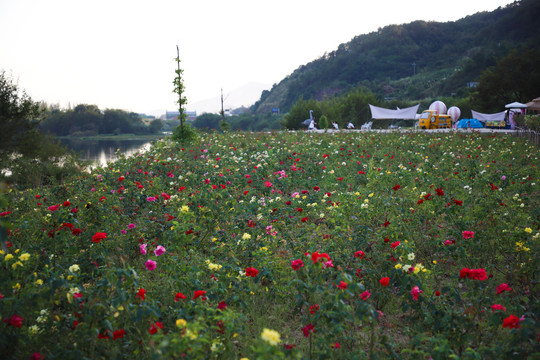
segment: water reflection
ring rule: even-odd
[[[150,148],[150,141],[146,140],[92,140],[70,139],[61,139],[61,144],[66,145],[80,155],[82,160],[87,160],[93,163],[93,167],[102,166],[106,166],[108,162],[112,162],[118,159],[116,155],[118,151],[126,156],[129,156],[143,152]]]

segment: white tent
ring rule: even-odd
[[[505,108],[509,109],[516,108],[527,108],[527,104],[525,104],[517,102],[512,102],[514,103],[507,104],[506,103]]]
[[[471,110],[473,118],[478,120],[482,122],[489,121],[504,121],[506,111],[498,112],[500,113],[488,114],[480,113],[473,110]]]
[[[372,115],[372,119],[415,119],[420,104],[415,106],[403,109],[399,109],[395,110],[382,108],[374,106],[370,104],[369,105]]]

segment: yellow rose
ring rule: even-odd
[[[30,258],[30,254],[26,253],[24,253],[20,255],[19,258],[22,261],[26,261]]]
[[[277,331],[265,328],[264,328],[261,334],[261,338],[272,345],[278,345],[280,342],[280,335]]]

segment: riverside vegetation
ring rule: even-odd
[[[539,357],[538,259],[539,243],[538,148],[510,135],[457,132],[442,134],[419,132],[386,134],[351,132],[333,134],[291,133],[231,133],[201,134],[195,143],[180,145],[167,139],[153,142],[149,151],[64,180],[62,184],[6,191],[1,199],[0,304],[0,357],[5,359],[192,358],[231,359],[363,359],[490,359]]]

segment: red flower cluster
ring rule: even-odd
[[[204,296],[207,292],[208,291],[199,290],[195,290],[194,293],[193,300],[197,299],[199,296],[204,301],[208,299]]]
[[[511,315],[509,316],[503,320],[503,324],[502,327],[505,328],[505,327],[510,329],[515,328],[520,328],[519,322],[519,318],[518,317],[514,315]]]
[[[160,322],[156,322],[156,323],[151,325],[148,330],[150,334],[153,334],[157,333],[158,329],[158,328],[163,329],[163,324]]]
[[[107,234],[105,233],[96,232],[92,237],[92,239],[91,241],[95,243],[99,243],[102,240],[106,238],[107,238]]]
[[[309,337],[310,333],[315,333],[314,325],[313,324],[309,324],[302,328],[302,330],[304,335],[307,339]]]
[[[311,314],[315,314],[318,310],[319,312],[320,306],[317,304],[315,304],[310,306],[310,312]]]
[[[459,276],[462,278],[468,277],[469,279],[480,280],[480,281],[485,280],[488,278],[485,269],[475,269],[463,268],[460,272]]]
[[[178,292],[175,296],[175,302],[177,302],[181,299],[186,299],[186,296],[184,295],[180,292]]]
[[[291,260],[291,265],[293,269],[293,270],[297,270],[304,266],[304,264],[302,260],[301,259]]]
[[[358,250],[360,251],[355,252],[354,257],[359,257],[360,259],[364,259],[365,255],[365,254],[362,250]]]
[[[314,264],[319,261],[319,262],[326,263],[326,262],[331,260],[329,255],[326,253],[320,253],[317,251],[311,254],[311,256],[312,260]]]
[[[381,281],[379,281],[382,286],[388,286],[390,281],[389,277],[384,277],[379,280]]]
[[[227,307],[228,306],[225,301],[222,301],[218,304],[217,309],[220,310],[225,310]]]
[[[506,291],[512,291],[512,289],[509,285],[505,283],[502,283],[496,287],[497,294],[500,294]]]
[[[140,300],[144,300],[145,298],[145,293],[148,291],[144,290],[146,289],[140,288],[137,293],[136,296],[136,297],[142,299]]]
[[[3,321],[9,326],[20,328],[22,327],[23,318],[17,315],[13,315],[10,319],[4,319]]]
[[[256,268],[250,267],[249,267],[245,269],[246,276],[251,277],[255,277],[257,276],[259,272]]]

